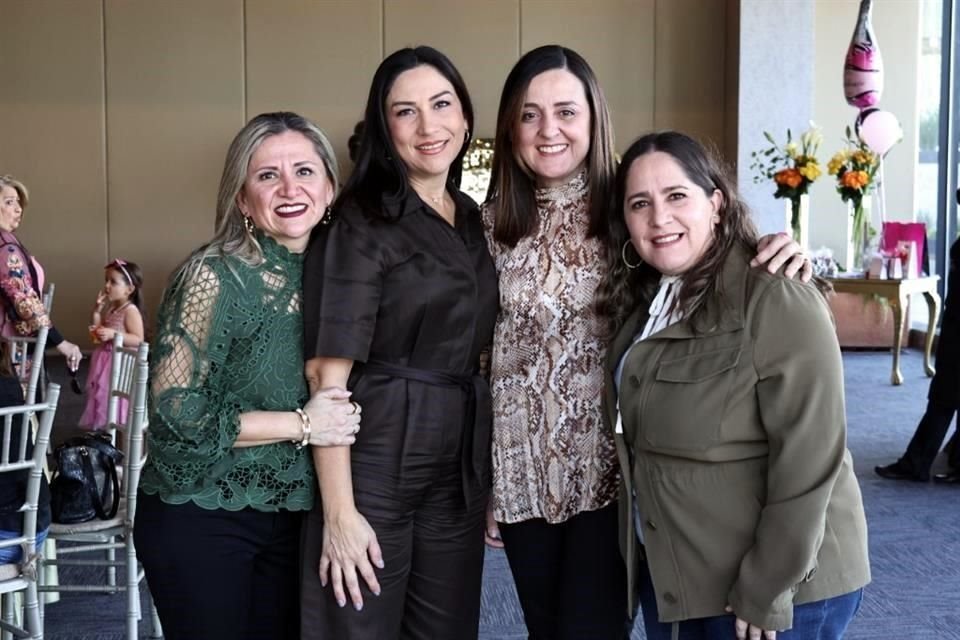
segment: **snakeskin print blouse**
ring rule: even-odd
[[[497,244],[492,238],[493,210],[484,206],[483,215],[489,245],[499,275],[501,311],[496,326],[492,351],[491,378],[494,412],[493,445],[493,503],[496,520],[509,523],[543,517],[549,523],[560,523],[579,513],[604,507],[617,499],[618,473],[613,434],[603,423],[601,405],[606,348],[601,336],[602,324],[592,305],[603,272],[602,243],[586,236],[588,224],[586,175],[581,174],[564,186],[536,190],[539,229],[512,248]]]

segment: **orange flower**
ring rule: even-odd
[[[862,189],[869,183],[869,175],[864,171],[849,171],[844,173],[840,180],[840,184],[844,187],[856,189]]]
[[[803,181],[803,177],[797,169],[793,168],[787,168],[779,171],[774,175],[774,179],[777,184],[788,186],[790,188],[797,188]]]

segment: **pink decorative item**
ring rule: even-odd
[[[903,272],[901,277],[905,278],[915,278],[920,277],[920,270],[917,246],[916,242],[899,241],[896,249],[897,255],[901,263]]]
[[[846,54],[843,79],[845,96],[847,103],[860,109],[876,105],[880,100],[884,83],[882,58],[871,22],[872,0],[861,0],[857,23]]]
[[[903,132],[901,126],[895,115],[890,112],[872,108],[861,112],[857,119],[856,130],[859,137],[873,151],[882,157],[896,144],[903,138]]]
[[[921,262],[926,242],[926,228],[924,223],[914,222],[883,222],[882,231],[881,249],[885,253],[899,259],[903,266],[903,278],[909,278],[921,277]]]

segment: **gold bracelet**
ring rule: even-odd
[[[298,450],[303,448],[309,445],[312,428],[310,417],[303,409],[298,407],[294,410],[300,420],[301,428],[301,437],[300,441],[294,440],[295,445]]]

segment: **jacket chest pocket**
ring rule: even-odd
[[[648,392],[643,414],[643,436],[648,445],[656,448],[680,450],[705,450],[716,444],[720,437],[720,428],[742,351],[741,347],[737,346],[661,361],[657,367],[655,380]]]

